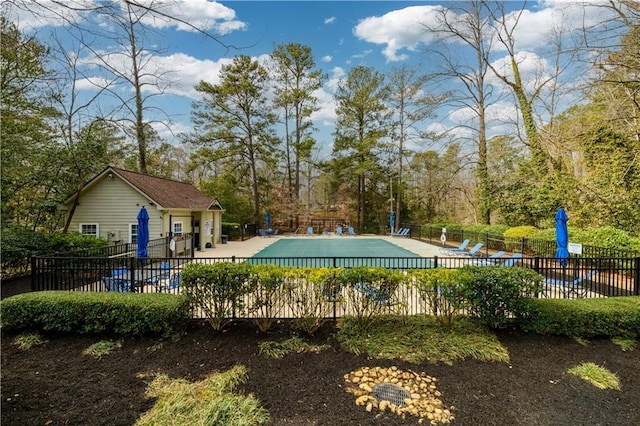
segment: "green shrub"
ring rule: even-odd
[[[0,302],[0,309],[3,329],[10,332],[21,332],[38,331],[47,333],[110,334],[136,336],[150,334],[158,334],[164,336],[174,335],[184,326],[189,315],[188,306],[184,297],[170,294],[112,293],[48,291],[42,292],[26,293],[10,297]]]
[[[465,232],[472,232],[480,234],[499,235],[503,235],[505,231],[507,231],[510,227],[507,225],[467,225],[462,227]]]
[[[221,233],[228,235],[230,240],[240,239],[242,236],[242,227],[240,223],[232,222],[222,222],[222,228],[223,232]]]
[[[317,330],[332,313],[334,303],[338,301],[340,292],[337,283],[337,277],[341,274],[342,268],[289,268],[286,275],[285,290],[287,294],[287,303],[294,316],[294,327],[310,335],[314,334]]]
[[[281,316],[286,294],[284,286],[285,278],[287,274],[288,268],[268,264],[266,265],[255,265],[251,277],[252,282],[249,287],[253,289],[252,296],[253,303],[250,309],[256,316],[255,322],[261,332],[265,332],[270,329],[276,319]]]
[[[461,283],[460,295],[464,300],[470,316],[478,318],[486,325],[493,328],[505,325],[511,316],[518,318],[524,318],[530,313],[530,298],[540,291],[542,283],[542,276],[534,271],[522,268],[508,268],[497,266],[467,266],[461,269],[465,274]]]
[[[632,297],[622,297],[587,299],[536,299],[531,301],[531,315],[521,321],[521,326],[524,330],[539,333],[588,338],[595,337],[613,337],[617,336],[635,338],[640,337],[640,297],[634,296]]]
[[[407,299],[398,297],[397,293],[404,276],[399,272],[378,267],[371,267],[360,266],[343,270],[341,274],[337,276],[337,281],[346,293],[349,306],[353,313],[358,329],[363,331],[374,324],[382,313],[393,313],[402,309]]]
[[[467,272],[459,269],[421,269],[408,271],[409,275],[413,277],[413,284],[416,288],[425,308],[432,313],[441,324],[449,327],[453,325],[453,321],[460,311],[463,305],[460,283],[470,279]]]
[[[47,254],[55,252],[65,252],[106,246],[108,244],[105,239],[86,236],[76,233],[63,234],[59,233],[47,234],[16,226],[2,227],[2,244],[0,244],[0,267],[3,280],[18,277],[25,276],[29,273],[31,256]]]
[[[539,230],[533,226],[519,226],[517,227],[510,228],[503,233],[505,240],[505,245],[507,250],[513,252],[522,252],[522,242],[523,238],[529,238]]]
[[[206,317],[208,321],[215,330],[219,331],[232,321],[234,314],[240,314],[244,313],[245,304],[244,297],[251,292],[253,266],[247,263],[236,263],[220,262],[213,264],[190,263],[183,268],[182,275],[183,292],[192,308],[200,310]]]
[[[49,241],[49,252],[74,252],[91,249],[95,249],[108,246],[108,242],[106,239],[83,235],[77,232],[72,232],[65,234],[57,232],[48,235],[47,237]]]
[[[617,229],[611,226],[604,226],[606,227],[590,228],[583,231],[583,235],[575,241],[582,244],[605,248],[620,250],[633,250],[632,240],[626,231]],[[574,241],[570,234],[570,239],[573,243]]]

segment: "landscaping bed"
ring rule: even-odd
[[[355,355],[342,349],[338,343],[334,324],[324,324],[313,337],[301,336],[308,342],[323,346],[321,350],[288,354],[276,359],[260,353],[260,344],[269,341],[284,341],[295,335],[288,323],[279,323],[267,333],[259,333],[252,323],[232,323],[223,332],[216,332],[206,323],[194,322],[180,338],[162,339],[156,337],[116,338],[121,345],[107,355],[96,357],[82,354],[89,347],[107,336],[45,336],[47,343],[23,351],[14,345],[14,336],[2,335],[1,390],[1,425],[131,425],[154,405],[155,399],[144,397],[152,374],[160,373],[196,382],[217,371],[226,371],[239,364],[247,368],[247,380],[237,388],[238,393],[253,394],[267,411],[272,425],[405,425],[418,423],[418,418],[410,415],[403,419],[393,413],[356,404],[354,395],[348,391],[344,376],[366,367],[391,368],[425,374],[435,379],[442,403],[451,409],[454,425],[640,425],[640,373],[640,358],[638,350],[624,351],[609,339],[582,341],[564,337],[529,334],[508,327],[495,333],[509,354],[509,362],[486,362],[470,359],[450,364],[425,362],[418,364],[390,359],[375,359],[365,354]],[[605,367],[619,377],[621,390],[600,390],[577,376],[567,373],[568,369],[586,361]]]

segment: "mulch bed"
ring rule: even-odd
[[[512,329],[497,331],[499,339],[508,349],[511,359],[509,364],[467,360],[450,366],[442,364],[415,364],[357,356],[341,350],[333,337],[335,330],[332,324],[325,325],[311,340],[316,343],[331,343],[331,349],[316,353],[293,354],[280,359],[270,359],[258,353],[258,343],[265,340],[284,340],[292,334],[287,324],[281,324],[267,335],[261,334],[250,324],[232,324],[226,332],[216,333],[206,324],[194,323],[180,340],[165,340],[160,348],[157,338],[124,338],[122,348],[100,359],[82,355],[82,351],[102,338],[83,336],[49,336],[46,344],[23,352],[12,345],[13,336],[2,335],[1,374],[1,422],[3,426],[20,425],[132,425],[141,414],[150,409],[154,401],[143,398],[147,379],[140,378],[139,373],[158,372],[195,381],[214,371],[226,370],[239,363],[249,369],[249,379],[239,390],[254,394],[269,412],[274,425],[401,425],[418,424],[415,416],[403,419],[389,412],[368,411],[354,403],[354,396],[345,391],[344,375],[365,366],[397,367],[427,374],[438,379],[438,389],[446,406],[454,406],[454,425],[640,425],[640,350],[625,352],[608,340],[593,340],[586,347],[569,338],[526,334]],[[583,362],[592,362],[605,367],[620,377],[622,391],[600,390],[577,377],[566,373],[567,369]]]

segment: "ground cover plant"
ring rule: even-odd
[[[78,335],[48,335],[44,343],[24,351],[13,344],[13,336],[2,335],[2,420],[3,425],[49,424],[54,425],[131,425],[143,421],[162,406],[169,412],[177,408],[163,400],[161,389],[186,386],[180,395],[203,392],[199,387],[214,375],[231,371],[236,366],[243,368],[242,378],[224,392],[232,398],[255,398],[257,411],[264,409],[268,415],[265,425],[417,425],[420,417],[407,414],[404,419],[388,407],[367,409],[369,403],[357,405],[355,395],[347,391],[345,376],[366,369],[412,371],[435,379],[443,409],[450,410],[452,425],[532,425],[589,424],[636,425],[640,419],[637,397],[640,391],[640,358],[636,350],[624,350],[608,338],[591,338],[586,346],[569,337],[526,333],[512,327],[497,329],[484,339],[493,344],[476,352],[490,355],[496,347],[508,355],[508,360],[474,355],[472,350],[458,357],[448,355],[449,363],[442,359],[419,357],[411,362],[362,350],[357,354],[345,348],[344,339],[337,338],[349,323],[327,322],[312,335],[302,334],[288,321],[279,321],[266,333],[261,333],[253,322],[235,321],[221,331],[214,331],[207,322],[193,322],[179,338],[143,337],[124,337],[110,353],[97,358],[81,355],[84,350],[105,339],[100,336]],[[618,377],[621,390],[601,390],[576,375],[569,373],[569,369],[588,362],[604,367]],[[260,354],[261,343],[286,342],[295,337],[303,337],[305,342],[324,350],[290,351],[279,358]],[[411,321],[399,318],[394,326],[391,318],[387,318],[386,342],[400,342],[411,329]],[[438,353],[427,346],[441,346],[435,328],[421,323],[424,353]],[[366,344],[380,348],[392,346],[372,334]],[[185,395],[177,400],[190,405]],[[158,419],[150,424],[167,424]]]

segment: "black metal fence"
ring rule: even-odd
[[[128,291],[143,292],[175,292],[179,290],[177,285],[169,285],[169,279],[180,271],[185,264],[191,262],[210,264],[218,262],[248,262],[254,264],[274,264],[278,266],[348,268],[362,265],[404,270],[432,268],[458,268],[468,265],[482,266],[501,265],[505,260],[485,257],[435,257],[429,258],[413,257],[399,258],[377,257],[304,257],[282,258],[245,258],[241,257],[219,258],[161,257],[142,259],[114,255],[109,257],[33,257],[32,262],[32,291],[53,290],[86,291],[109,291],[107,277],[118,277]],[[640,295],[640,257],[632,258],[571,258],[567,266],[563,266],[553,257],[522,257],[511,261],[510,266],[533,269],[545,278],[544,288],[538,297],[565,298],[589,298]]]
[[[173,268],[178,267],[191,259],[194,253],[193,245],[194,241],[191,234],[186,234],[179,237],[170,237],[151,240],[147,247],[147,258],[137,258],[137,244],[130,243],[65,253],[56,253],[49,255],[31,257],[31,291],[56,290],[85,291],[106,291],[102,277],[111,277],[113,271],[126,271],[132,292],[144,287],[145,283],[160,275],[163,264],[170,264]]]
[[[502,250],[509,252],[518,252],[529,256],[554,257],[557,246],[555,241],[518,237],[506,237],[502,235],[451,229],[447,229],[446,236],[446,247],[452,247],[468,238],[473,243],[483,242],[482,252],[487,255],[492,251]],[[609,248],[587,245],[582,245],[582,252],[581,257],[586,258],[634,258],[640,256],[640,253],[634,251]],[[418,225],[404,225],[411,229],[410,236],[415,239],[426,241],[432,244],[441,245],[442,228]]]

